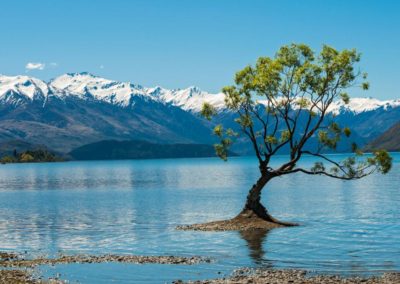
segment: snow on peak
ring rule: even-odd
[[[125,106],[129,105],[132,96],[137,95],[146,95],[145,89],[139,85],[135,85],[128,82],[122,82],[114,81],[95,76],[86,72],[80,73],[68,73],[54,79],[50,83],[51,86],[67,95],[74,95],[83,98],[89,96],[93,96],[94,99],[111,103]]]
[[[148,88],[148,94],[152,96],[156,97],[163,102],[182,108],[183,110],[195,112],[200,112],[202,108],[204,102],[208,102],[218,109],[222,109],[225,107],[224,102],[224,96],[222,93],[218,94],[211,94],[207,92],[201,90],[197,87],[192,86],[185,89],[176,89],[170,90],[159,87],[153,88]]]
[[[41,80],[26,76],[4,76],[0,75],[0,100],[5,101],[10,101],[15,104],[22,100],[46,99],[51,93],[60,98],[64,98],[70,96],[74,96],[84,99],[89,98],[113,104],[124,106],[129,106],[134,96],[139,96],[147,100],[151,100],[179,107],[187,111],[196,112],[200,112],[204,103],[207,102],[214,106],[217,110],[225,110],[225,96],[222,92],[214,94],[203,91],[199,87],[191,86],[185,89],[166,89],[159,86],[151,88],[146,88],[139,85],[128,82],[123,82],[115,81],[96,76],[87,72],[80,73],[68,73],[60,76],[47,83]],[[340,100],[336,101],[329,107],[328,112],[335,114],[346,112],[350,112],[356,114],[381,108],[400,107],[400,99],[382,101],[372,98],[351,98],[349,104],[345,104]],[[266,100],[260,100],[259,104],[266,104]]]
[[[373,98],[351,98],[348,104],[345,104],[343,101],[339,100],[332,103],[329,108],[328,112],[338,115],[337,114],[345,112],[351,112],[355,114],[358,114],[363,112],[372,111],[382,107],[386,110],[387,108],[394,107],[400,107],[400,100],[380,100]]]
[[[350,98],[349,104],[345,104],[342,100],[337,100],[330,104],[327,110],[327,113],[331,113],[337,115],[343,113],[348,113],[359,114],[363,112],[373,111],[381,107],[386,110],[386,109],[400,106],[400,99],[396,100],[386,100],[382,101],[374,98]],[[268,104],[268,100],[257,100],[258,103],[267,106]],[[297,109],[299,108],[297,99],[292,106],[293,109]],[[279,102],[283,99],[281,98],[275,99]]]
[[[0,75],[0,100],[14,100],[16,99],[7,95],[12,94],[17,94],[22,97],[26,99],[32,100],[37,97],[44,98],[49,94],[49,90],[48,86],[44,81],[34,78],[27,76],[8,76]]]
[[[107,79],[96,76],[87,72],[69,73],[60,76],[52,80],[47,84],[43,81],[25,76],[8,77],[4,76],[0,76],[0,97],[4,94],[12,92],[25,96],[32,100],[37,94],[41,93],[46,97],[51,90],[55,96],[62,98],[69,96],[75,96],[84,99],[91,98],[102,101],[123,106],[128,106],[131,102],[132,97],[139,96],[159,102],[173,105],[181,108],[187,111],[198,112],[201,110],[204,102],[209,102],[218,109],[224,109],[224,96],[222,93],[216,94],[212,94],[205,92],[194,86],[184,89],[176,89],[170,90],[157,86],[153,88],[145,88],[139,85],[128,82],[120,82]]]

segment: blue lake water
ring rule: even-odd
[[[370,275],[400,269],[400,154],[393,154],[395,160],[392,172],[386,176],[375,174],[361,180],[347,182],[328,178],[297,174],[274,179],[263,191],[263,202],[274,216],[282,220],[300,222],[299,227],[277,229],[252,235],[235,232],[184,232],[175,230],[176,225],[210,221],[232,217],[242,208],[248,190],[258,177],[256,161],[249,157],[232,158],[227,163],[215,158],[199,159],[106,161],[29,164],[13,164],[0,166],[0,251],[14,251],[53,256],[60,252],[69,254],[78,253],[104,254],[109,253],[152,255],[210,256],[214,259],[213,263],[188,266],[147,264],[143,265],[111,263],[58,265],[40,268],[45,275],[51,276],[61,272],[61,278],[82,283],[141,283],[163,283],[178,279],[196,279],[215,278],[230,274],[234,269],[244,267],[299,268],[321,273],[332,273],[346,275]],[[278,163],[284,160],[286,156],[280,156],[273,162]],[[312,159],[307,158],[303,163],[311,166]]]

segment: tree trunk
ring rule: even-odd
[[[257,218],[257,217],[269,222],[284,226],[295,226],[298,224],[283,222],[278,220],[271,216],[261,202],[261,194],[262,190],[267,183],[273,178],[269,176],[263,175],[258,179],[257,183],[253,185],[248,194],[245,206],[242,211],[237,217],[253,218]]]

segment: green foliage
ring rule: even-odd
[[[328,142],[328,135],[327,131],[323,130],[320,130],[318,133],[318,138],[321,143],[325,144],[326,142],[327,140]]]
[[[339,134],[341,133],[341,129],[337,123],[333,122],[332,122],[329,127],[330,131],[334,133],[335,134]]]
[[[392,162],[393,158],[390,156],[388,152],[384,150],[382,150],[374,152],[374,165],[378,165],[377,170],[378,168],[378,171],[384,174],[386,174],[391,170],[392,166]]]
[[[265,140],[266,140],[266,143],[271,144],[276,144],[278,143],[278,139],[276,137],[272,136],[268,135],[270,136],[267,136]]]
[[[217,137],[222,137],[223,133],[223,126],[220,124],[219,124],[215,126],[213,131],[215,135],[219,136]]]
[[[311,169],[311,171],[315,173],[316,172],[325,171],[325,167],[323,163],[321,162],[315,162],[314,166]]]
[[[339,172],[339,168],[336,166],[330,168],[330,173],[337,176]]]
[[[310,103],[310,101],[305,98],[299,98],[301,99],[297,100],[296,104],[301,108],[304,109],[308,107],[309,107]]]
[[[350,128],[346,127],[343,129],[343,133],[346,137],[350,137],[351,133],[351,132]]]
[[[236,113],[235,121],[241,134],[246,136],[253,147],[259,162],[261,173],[273,172],[275,176],[300,171],[310,174],[323,174],[333,177],[345,179],[360,178],[376,170],[386,174],[391,168],[391,159],[387,152],[376,153],[374,157],[363,158],[363,154],[355,143],[351,146],[355,156],[340,162],[331,160],[323,154],[324,149],[335,150],[343,136],[350,137],[352,131],[347,127],[343,128],[334,121],[335,116],[327,115],[330,105],[338,100],[342,100],[345,104],[349,104],[350,98],[346,91],[350,87],[357,86],[365,90],[369,89],[366,73],[361,73],[357,65],[361,58],[360,53],[353,49],[338,50],[327,45],[323,46],[319,54],[314,52],[310,47],[304,44],[289,44],[281,47],[273,57],[260,57],[254,65],[247,66],[235,74],[233,85],[225,87],[221,90],[225,95],[225,104],[229,110]],[[214,127],[214,133],[220,141],[214,146],[218,156],[226,161],[228,149],[239,134],[231,129],[226,130],[219,124]],[[303,153],[310,154],[322,159],[333,167],[327,167],[319,161],[309,170],[296,167]],[[278,153],[279,149],[290,149],[290,160],[274,170],[269,164],[272,156]],[[217,112],[210,104],[204,104],[202,112],[203,116],[210,120]],[[311,137],[317,137],[319,144],[313,149],[309,150]],[[261,99],[265,107],[259,105]],[[299,124],[305,121],[305,125]]]
[[[289,140],[291,136],[290,131],[288,130],[285,130],[281,131],[281,133],[280,142],[284,142]]]
[[[314,111],[311,111],[310,109],[309,113],[311,117],[311,118],[315,118],[317,115],[318,114]]]
[[[331,168],[329,172],[335,177],[346,179],[351,179],[360,178],[372,173],[376,170],[377,171],[383,174],[387,174],[390,170],[392,166],[392,158],[387,151],[383,150],[375,152],[372,156],[369,156],[365,159],[361,158],[365,155],[359,150],[357,150],[356,156],[346,158],[346,159]],[[326,171],[323,169],[319,165],[312,167],[311,171]]]
[[[207,103],[204,103],[202,107],[201,114],[204,117],[208,120],[211,120],[213,115],[214,116],[217,112],[216,110],[211,104]]]
[[[318,133],[318,137],[320,144],[331,149],[336,149],[337,145],[338,140],[339,142],[340,135],[337,134],[337,130],[330,130],[335,132],[333,136],[329,134],[331,133],[326,130],[319,130]]]
[[[351,130],[347,127],[346,127],[342,129],[336,122],[332,122],[327,128],[326,130],[319,130],[318,133],[318,138],[321,145],[327,148],[332,149],[336,149],[336,148],[342,137],[342,134],[348,137],[351,135]],[[354,148],[352,152],[355,152]]]
[[[348,94],[346,93],[341,93],[340,96],[342,100],[345,104],[348,104],[350,100],[350,98]]]
[[[243,115],[235,119],[235,123],[236,121],[241,127],[246,128],[251,127],[253,125],[253,121],[250,115]]]
[[[214,146],[217,156],[221,158],[222,160],[227,161],[228,151],[228,150],[232,143],[232,140],[229,138],[223,138],[222,140],[221,138],[221,143],[215,144],[214,145]]]
[[[230,128],[228,128],[225,133],[226,133],[227,136],[232,137],[237,137],[239,134]]]
[[[219,124],[215,126],[213,131],[216,136],[220,139],[220,143],[218,143],[214,144],[214,148],[218,157],[219,157],[225,161],[227,161],[228,153],[229,149],[232,144],[232,140],[231,137],[237,137],[238,133],[229,128],[225,130],[221,124]]]
[[[346,177],[353,178],[355,178],[357,173],[357,171],[355,168],[356,162],[356,158],[354,157],[349,157],[343,161],[343,167],[346,171]]]

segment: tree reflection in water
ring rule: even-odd
[[[263,248],[263,244],[270,230],[260,229],[256,230],[239,231],[239,234],[242,239],[246,241],[249,251],[249,255],[256,265],[263,265],[263,267],[268,268],[272,268],[272,262],[268,260],[264,257],[265,253]]]

